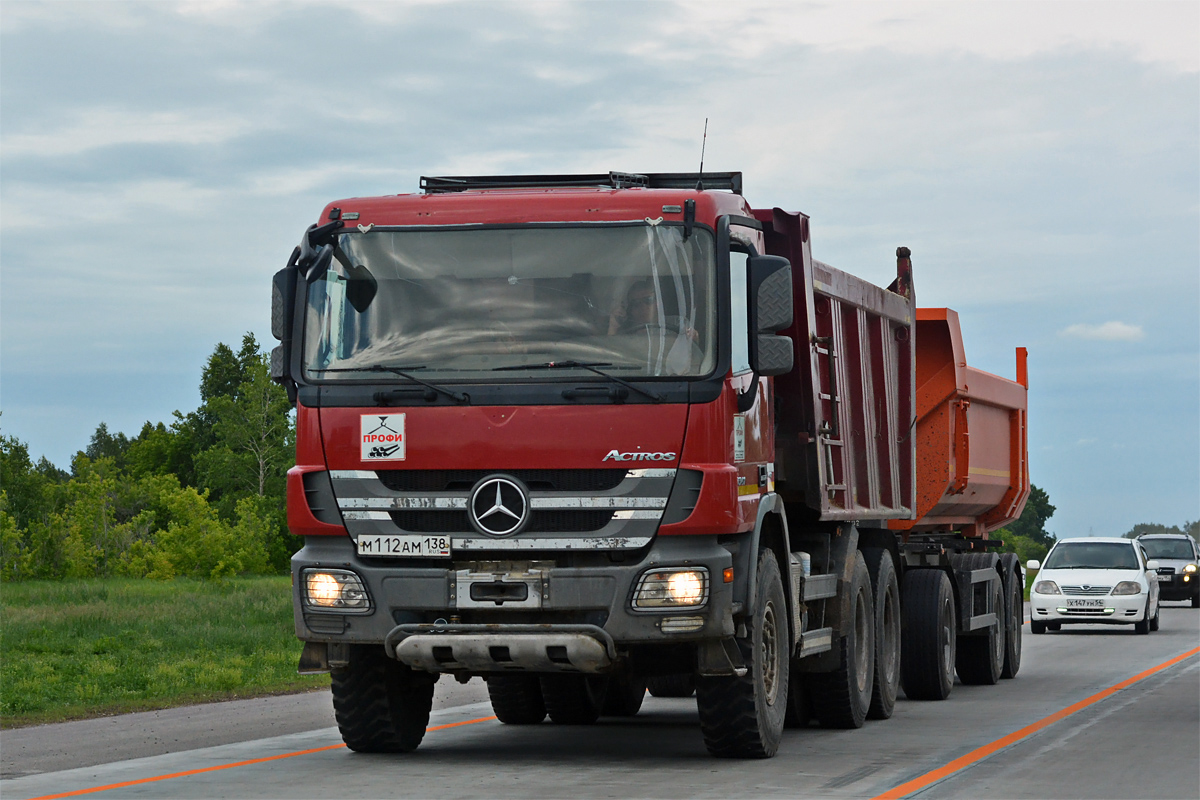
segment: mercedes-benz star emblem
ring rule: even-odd
[[[524,525],[528,516],[528,504],[526,491],[515,479],[503,476],[489,476],[476,485],[470,497],[470,519],[478,531],[489,536],[507,536],[517,533]]]

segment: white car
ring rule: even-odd
[[[1131,624],[1140,635],[1159,628],[1159,585],[1157,577],[1158,562],[1148,559],[1142,546],[1134,539],[1089,537],[1059,540],[1049,552],[1043,565],[1033,559],[1027,563],[1027,570],[1038,571],[1030,592],[1031,617],[1030,628],[1035,635],[1059,630],[1063,624]]]

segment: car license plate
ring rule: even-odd
[[[1089,608],[1094,607],[1103,608],[1105,601],[1102,599],[1074,599],[1065,601],[1068,607],[1082,607]]]
[[[359,555],[366,555],[396,557],[449,557],[451,553],[451,538],[446,536],[394,535],[360,535],[357,540],[357,551]]]
[[[1170,574],[1158,574],[1156,579],[1160,582],[1170,582],[1174,576]]]

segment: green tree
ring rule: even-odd
[[[1021,516],[991,535],[1005,542],[1003,552],[1014,552],[1022,562],[1033,559],[1042,560],[1056,539],[1053,534],[1047,531],[1045,525],[1056,509],[1050,502],[1047,493],[1035,485],[1031,485],[1031,489]]]

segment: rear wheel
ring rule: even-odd
[[[1013,552],[1000,555],[1000,566],[1005,602],[1005,650],[1001,678],[1007,679],[1015,677],[1020,667],[1023,634],[1024,598],[1023,578],[1018,557]]]
[[[631,717],[636,715],[642,706],[646,692],[646,681],[644,677],[628,675],[619,675],[612,678],[608,685],[603,708],[603,715],[625,717]]]
[[[875,604],[875,662],[871,703],[867,715],[867,719],[887,719],[892,715],[899,688],[900,656],[900,606],[899,585],[893,560],[889,551],[883,548],[866,548],[863,552],[870,575]]]
[[[715,757],[764,758],[774,756],[781,739],[788,697],[790,656],[787,611],[780,571],[774,553],[764,549],[759,555],[755,593],[756,603],[748,637],[737,642],[747,669],[745,676],[702,676],[697,679],[697,702],[701,731],[707,748]]]
[[[552,721],[557,724],[578,725],[594,724],[597,720],[603,708],[608,680],[607,676],[561,675],[541,676],[540,684],[546,711]]]
[[[790,670],[790,679],[787,706],[785,717],[785,728],[803,728],[808,727],[812,719],[811,706],[806,683],[806,675],[797,669],[798,660],[793,660]]]
[[[934,569],[913,569],[905,574],[902,592],[901,685],[909,699],[942,700],[949,696],[953,683],[957,637],[956,609],[950,579],[943,571]]]
[[[807,676],[811,689],[812,709],[821,725],[828,728],[857,728],[862,726],[871,705],[874,676],[876,612],[869,571],[863,553],[857,552],[849,598],[849,616],[843,622],[847,630],[838,643],[841,649],[840,665],[836,671],[825,673],[815,673]]]
[[[696,692],[696,679],[694,673],[684,673],[680,674],[649,677],[646,681],[647,688],[651,695],[658,697],[691,697]]]
[[[331,675],[331,687],[336,721],[343,739],[349,748],[357,752],[409,752],[416,749],[422,740],[428,723],[437,676],[416,671],[388,657],[381,646],[355,644],[351,647],[349,664],[345,668],[334,670]]]
[[[519,725],[541,723],[546,716],[546,709],[543,699],[540,682],[537,676],[520,674],[498,674],[487,677],[487,685],[489,696],[494,713],[501,723]]]
[[[980,634],[959,637],[956,658],[957,673],[964,684],[973,685],[994,685],[999,681],[1005,660],[1004,646],[1005,642],[1003,593],[1000,580],[997,575],[997,579],[990,581],[990,605],[996,616],[996,622]]]

